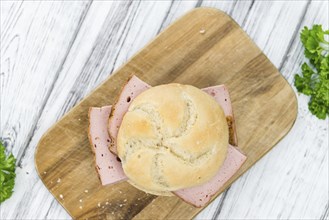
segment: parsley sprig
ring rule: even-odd
[[[311,97],[308,105],[310,112],[315,115],[320,119],[325,119],[329,113],[329,42],[326,38],[328,39],[329,35],[329,30],[324,31],[321,25],[314,25],[311,30],[307,28],[309,27],[304,27],[300,35],[301,40],[303,45],[305,49],[304,51],[305,57],[309,59],[309,64],[305,62],[301,67],[302,71],[301,75],[296,74],[294,84],[298,92],[299,92]]]
[[[0,191],[0,203],[1,203],[7,199],[12,195],[15,182],[15,178],[16,176],[15,171],[16,165],[15,167],[16,160],[12,154],[8,156],[6,156],[5,152],[5,148],[0,141]]]

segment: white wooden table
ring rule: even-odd
[[[7,147],[17,158],[17,177],[13,196],[0,205],[0,219],[69,219],[70,217],[46,189],[39,178],[34,167],[34,152],[39,139],[46,130],[106,78],[167,26],[192,8],[205,6],[221,9],[234,18],[251,37],[292,85],[294,73],[300,72],[300,66],[304,61],[303,50],[299,37],[300,30],[306,25],[311,26],[315,23],[321,24],[328,30],[328,1],[221,1],[180,1],[50,1],[46,2],[18,1],[1,1],[1,33],[0,112],[0,137]],[[288,135],[270,152],[203,211],[196,218],[203,219],[329,219],[328,182],[328,120],[319,120],[310,114],[307,107],[308,98],[298,94],[299,110],[297,121]]]

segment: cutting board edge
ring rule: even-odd
[[[36,149],[34,156],[34,161],[35,169],[38,175],[48,192],[52,193],[51,194],[56,200],[64,209],[73,219],[75,218],[73,214],[67,209],[66,208],[53,192],[53,191],[48,188],[45,182],[45,179],[44,179],[39,171],[38,165],[36,159],[36,155],[37,151]],[[37,148],[39,145],[38,143]]]
[[[43,178],[39,167],[38,156],[39,149],[42,144],[43,140],[52,132],[54,128],[73,113],[75,109],[79,107],[84,101],[86,99],[90,96],[104,84],[119,72],[123,69],[123,67],[133,60],[136,57],[146,48],[151,44],[164,32],[169,28],[174,25],[177,21],[176,21],[171,24],[142,48],[139,50],[129,59],[115,71],[110,75],[99,85],[95,88],[72,108],[58,121],[48,128],[46,132],[43,134],[38,143],[35,150],[34,159],[35,168],[40,178],[47,189],[56,199],[61,205],[70,215],[70,216],[74,218],[74,215],[67,209],[65,207],[57,197],[47,186]],[[286,132],[278,140],[273,146],[261,155],[260,160],[264,156],[278,144],[290,131],[295,123],[297,118],[298,108],[297,96],[292,87],[279,71],[267,57],[264,53],[264,55],[266,58],[276,70],[276,74],[279,74],[285,81],[290,88],[292,93],[294,94],[294,101],[295,111],[294,118]],[[201,8],[196,8],[189,11],[177,20],[182,19],[187,15],[193,12],[200,11],[209,11],[213,13],[217,13],[228,17],[232,20],[234,25],[240,27],[233,18],[232,18],[224,12],[218,9],[207,7],[199,7]],[[229,186],[231,186],[234,181],[244,174],[247,170],[255,164],[258,160],[249,167],[237,176],[232,181]],[[242,32],[250,41],[256,47],[262,52],[262,51],[246,33],[243,30]],[[212,200],[206,205],[209,205],[213,200],[217,198],[219,194],[214,196]],[[202,208],[196,212],[196,214],[192,216],[194,217],[204,209]]]

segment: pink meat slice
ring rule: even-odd
[[[220,85],[204,88],[202,90],[210,95],[220,104],[224,111],[225,115],[233,115],[232,106],[231,108],[231,103],[228,91],[225,85],[221,84],[223,85]]]
[[[202,185],[189,188],[183,189],[173,192],[176,195],[182,199],[186,202],[195,206],[196,207],[201,207],[208,203],[211,199],[223,186],[240,168],[245,161],[247,157],[239,151],[235,146],[229,145],[228,149],[228,153],[226,159],[218,172],[211,180],[206,183]]]
[[[121,163],[114,154],[109,151],[108,146],[110,139],[107,129],[107,123],[109,116],[111,112],[111,106],[105,106],[100,108],[96,107],[91,107],[89,110],[89,138],[91,145],[92,150],[95,155],[96,169],[99,175],[102,185],[112,184],[127,179],[127,178],[123,171]]]
[[[207,93],[211,96],[220,104],[224,111],[225,115],[227,119],[230,130],[230,144],[236,146],[238,146],[237,134],[236,129],[233,112],[232,106],[228,90],[225,85],[216,85],[218,86],[214,86],[201,89]]]
[[[229,145],[228,149],[228,153],[223,165],[215,176],[208,182],[202,185],[180,190],[173,192],[175,194],[186,202],[198,207],[204,206],[223,186],[239,169],[245,161],[247,157],[236,147]],[[112,142],[111,151],[116,153],[116,137],[124,115],[127,111],[132,100],[141,93],[151,87],[146,83],[135,76],[133,76],[124,87],[116,104],[115,108],[109,121],[109,131]],[[233,136],[233,141],[229,140],[231,144],[237,145],[237,138],[232,107],[228,91],[225,85],[219,85],[202,89],[205,92],[212,96],[222,107],[230,125],[230,135]]]
[[[146,90],[152,87],[134,75],[129,80],[126,84],[122,89],[121,93],[118,100],[117,101],[114,106],[114,108],[109,120],[108,127],[108,131],[110,136],[110,140],[111,142],[109,148],[112,153],[117,154],[116,144],[116,140],[117,134],[125,113],[127,112],[131,102],[136,97],[141,93]]]

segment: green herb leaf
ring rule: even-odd
[[[7,199],[12,195],[15,182],[15,178],[16,176],[15,171],[16,165],[15,167],[16,160],[12,154],[8,156],[6,156],[5,152],[5,148],[0,141],[0,186],[1,184],[0,193],[0,203],[1,203]]]
[[[329,113],[329,42],[325,40],[325,36],[329,34],[329,30],[325,31],[323,30],[321,25],[314,25],[311,30],[307,28],[309,27],[304,27],[301,33],[300,37],[303,45],[305,49],[304,51],[305,57],[309,59],[310,66],[306,63],[304,63],[301,68],[303,70],[301,75],[296,74],[294,84],[298,91],[308,96],[310,96],[309,107],[310,112],[315,115],[320,119],[325,119]]]

